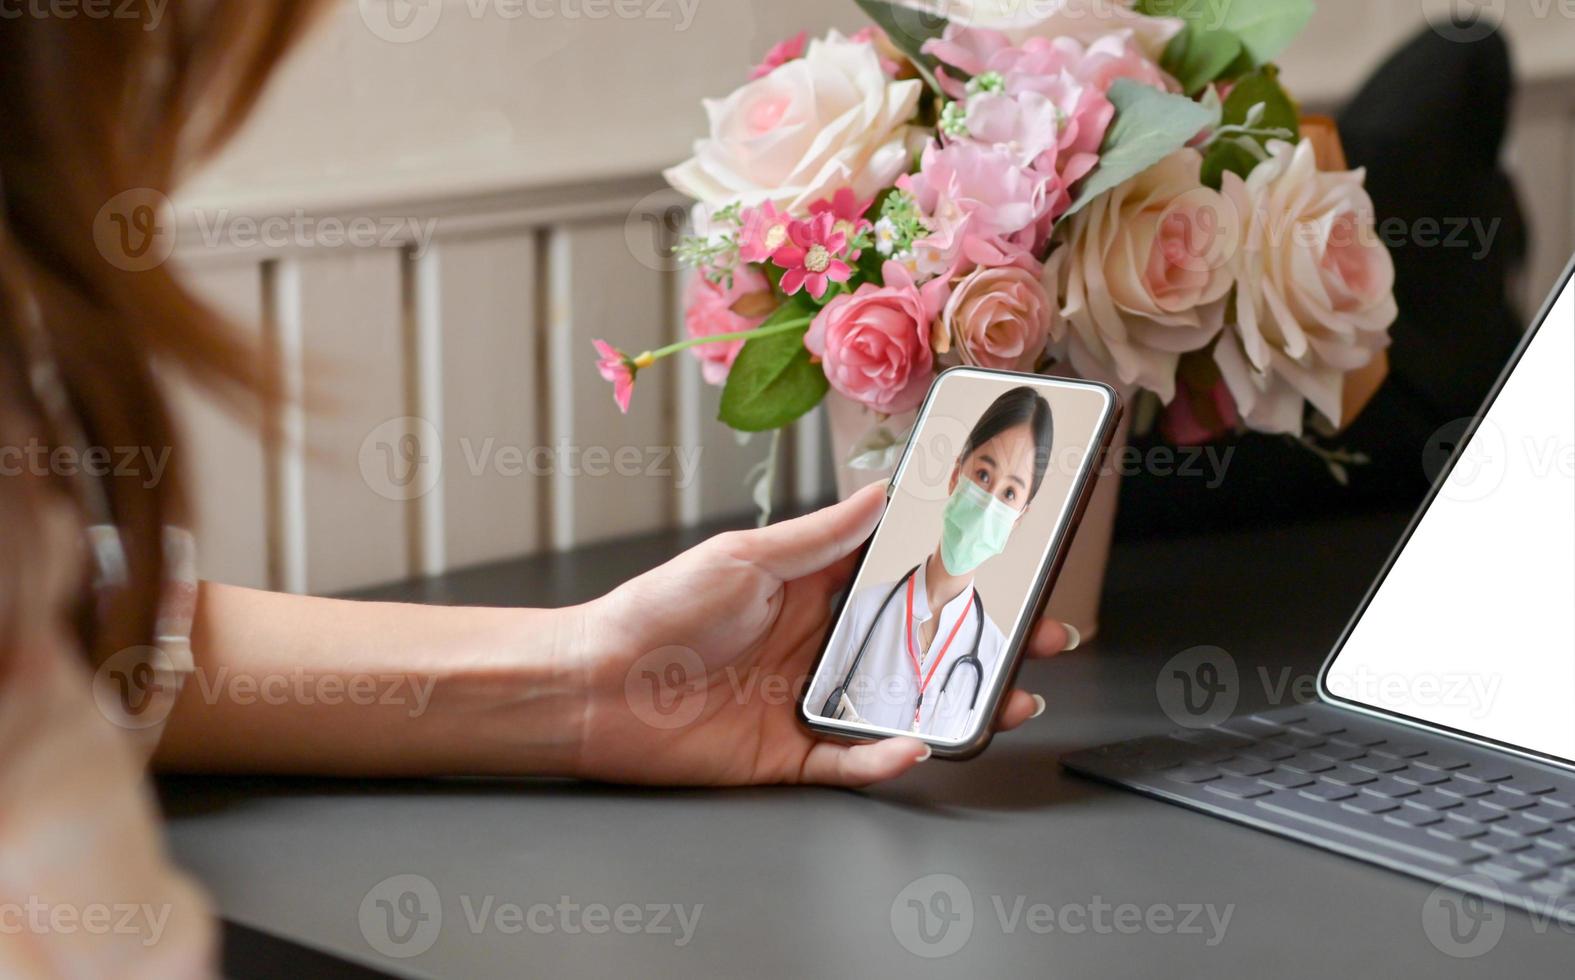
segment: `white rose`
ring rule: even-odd
[[[1068,222],[1058,277],[1063,316],[1070,327],[1067,344],[1072,365],[1081,375],[1147,388],[1168,404],[1174,396],[1176,373],[1181,354],[1205,348],[1223,328],[1226,299],[1232,283],[1230,263],[1242,230],[1235,210],[1222,195],[1200,184],[1201,154],[1185,148],[1091,202]]]
[[[923,131],[909,125],[915,114],[923,83],[919,80],[893,81],[883,72],[878,51],[868,43],[849,41],[834,31],[825,39],[812,41],[804,57],[784,64],[721,100],[705,100],[711,135],[696,142],[693,158],[665,172],[673,187],[699,200],[707,209],[738,202],[750,207],[768,201],[795,215],[806,215],[810,204],[849,186],[863,200],[892,185],[911,165],[913,149],[909,140],[924,138]]]
[[[1334,425],[1341,423],[1344,380],[1348,373],[1368,365],[1376,353],[1388,347],[1388,329],[1397,316],[1392,258],[1376,234],[1374,207],[1363,186],[1365,171],[1319,172],[1312,142],[1270,144],[1270,158],[1253,170],[1246,180],[1227,172],[1222,189],[1243,217],[1243,238],[1232,267],[1237,283],[1236,322],[1216,347],[1215,360],[1246,424],[1259,431],[1301,433],[1305,401]]]
[[[1157,61],[1170,40],[1184,28],[1184,22],[1178,18],[1150,17],[1134,12],[1132,0],[911,0],[907,5],[944,16],[950,23],[999,31],[1018,44],[1032,37],[1069,37],[1087,45],[1112,32],[1129,30],[1145,54]]]

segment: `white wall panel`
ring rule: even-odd
[[[443,241],[434,253],[439,289],[443,470],[441,489],[447,566],[460,567],[528,554],[542,547],[541,523],[550,473],[543,472],[545,399],[540,351],[541,332],[537,319],[537,254],[533,235],[527,232],[507,237]]]
[[[402,254],[394,250],[323,252],[298,259],[304,381],[309,401],[305,422],[304,513],[307,589],[318,594],[404,577],[410,573],[415,509],[409,503],[419,497],[431,462],[431,445],[410,442],[406,436],[418,435],[409,423],[401,278]]]
[[[624,223],[566,225],[552,232],[549,257],[548,358],[551,381],[551,445],[557,458],[551,496],[551,543],[559,549],[669,526],[677,514],[676,487],[678,476],[673,439],[675,379],[671,364],[662,364],[640,374],[630,415],[622,416],[613,401],[613,388],[599,376],[591,340],[603,337],[632,354],[662,346],[667,336],[668,302],[661,272],[637,261],[626,241]]]
[[[169,385],[172,411],[183,435],[188,484],[198,544],[199,572],[205,578],[248,587],[269,588],[269,517],[266,462],[257,419],[248,420],[178,376]],[[260,270],[253,264],[204,268],[188,276],[188,285],[254,339],[259,338],[262,289]]]

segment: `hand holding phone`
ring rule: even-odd
[[[940,376],[920,410],[908,445],[888,489],[889,508],[864,553],[800,705],[800,719],[815,733],[855,741],[910,735],[926,740],[938,757],[968,758],[987,747],[1001,699],[1010,688],[1034,625],[1041,615],[1121,414],[1120,398],[1107,385],[960,367]]]

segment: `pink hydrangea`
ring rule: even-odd
[[[961,140],[941,146],[931,144],[924,149],[918,173],[899,178],[898,186],[912,194],[919,208],[927,215],[939,215],[952,211],[969,219],[968,234],[980,237],[994,237],[1036,251],[1049,231],[1043,219],[1048,217],[1050,194],[1055,178],[1019,164],[1009,148]]]

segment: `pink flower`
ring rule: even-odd
[[[930,341],[931,325],[939,311],[944,282],[938,281],[920,289],[900,263],[887,262],[883,268],[884,287],[865,282],[856,292],[835,297],[815,319],[805,337],[805,346],[820,359],[829,382],[836,391],[883,414],[894,414],[913,409],[921,402],[935,373]]]
[[[629,411],[637,368],[633,359],[603,340],[594,340],[593,344],[598,354],[598,369],[603,378],[614,385],[614,399],[623,414]]]
[[[823,213],[831,213],[835,220],[834,229],[851,238],[871,226],[864,216],[873,202],[873,198],[861,200],[851,188],[840,188],[832,198],[816,201],[810,205],[810,213],[817,216]],[[852,257],[857,259],[857,252]]]
[[[759,263],[767,261],[773,253],[788,242],[787,231],[792,220],[789,215],[781,211],[769,200],[756,207],[748,208],[742,212],[738,251],[740,260],[749,263]]]
[[[852,268],[840,256],[847,247],[847,236],[836,229],[836,218],[829,210],[804,221],[793,221],[788,228],[789,242],[772,254],[772,262],[784,270],[780,285],[784,293],[791,295],[805,289],[817,300],[825,295],[830,282],[845,282],[852,276]]]
[[[963,363],[981,367],[1032,372],[1043,355],[1057,317],[1054,305],[1040,281],[1039,272],[1016,264],[992,268],[982,266],[962,281],[955,289],[945,307],[935,339],[937,353],[945,353],[954,345]]]
[[[1166,440],[1178,446],[1195,446],[1208,444],[1228,434],[1240,425],[1241,419],[1226,382],[1219,380],[1208,391],[1196,392],[1184,382],[1179,386],[1178,395],[1164,410],[1160,418],[1160,432]]]
[[[697,270],[685,294],[685,325],[688,336],[692,338],[749,331],[758,327],[769,315],[772,304],[770,284],[762,273],[747,264],[734,270],[731,287],[716,283]],[[701,362],[703,375],[708,384],[719,385],[724,382],[734,361],[745,344],[742,339],[701,345],[689,349]]]
[[[888,76],[895,79],[902,73],[904,62],[901,53],[891,42],[888,36],[881,28],[871,25],[857,31],[849,37],[849,41],[867,43],[874,47],[880,58],[880,62],[883,72]]]
[[[807,41],[807,32],[801,32],[774,45],[767,53],[762,62],[751,71],[749,77],[751,81],[758,79],[770,73],[782,65],[802,57]]]
[[[1048,213],[1048,191],[1053,179],[1018,164],[1009,149],[964,141],[939,147],[932,143],[924,151],[918,173],[901,177],[897,185],[913,195],[921,210],[933,216],[952,208],[969,219],[969,232],[982,237],[996,236],[1031,249],[1037,249],[1048,230],[1040,222]]]

